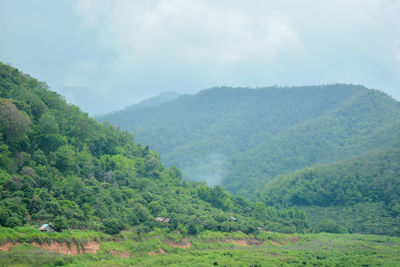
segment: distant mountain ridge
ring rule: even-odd
[[[144,144],[149,144],[160,152],[164,163],[182,168],[185,178],[192,180],[205,180],[211,184],[221,184],[231,192],[248,195],[276,176],[319,163],[343,159],[394,142],[400,138],[400,104],[382,92],[357,85],[334,84],[322,86],[250,88],[236,88],[222,87],[205,90],[193,95],[183,95],[169,102],[150,107],[107,115],[102,118],[135,134],[137,141]]]
[[[148,98],[137,103],[129,106],[119,111],[117,111],[110,114],[113,114],[122,112],[127,112],[127,111],[156,106],[173,100],[181,96],[181,94],[177,92],[171,91],[166,91],[156,96]],[[105,116],[109,116],[109,114],[105,114],[101,115],[95,116],[98,121],[104,121],[103,117]]]

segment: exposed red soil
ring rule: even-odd
[[[131,256],[132,255],[128,252],[124,252],[120,254],[119,257],[122,258],[127,259],[125,258],[130,258]]]
[[[84,252],[82,249],[78,250],[78,248],[76,244],[71,242],[69,248],[67,244],[68,243],[62,242],[64,243],[55,242],[49,243],[51,244],[44,243],[40,244],[35,242],[31,244],[35,246],[49,251],[61,253],[69,255],[74,255],[86,253],[96,254],[98,249],[100,248],[100,243],[92,241],[90,242],[84,243],[83,245],[85,249]]]
[[[300,239],[300,237],[299,236],[295,236],[290,238],[286,241],[292,243],[297,243]]]
[[[191,243],[189,242],[188,242],[187,238],[184,238],[183,243],[175,243],[171,241],[170,240],[169,245],[173,248],[189,248],[191,247]]]
[[[147,254],[150,255],[155,255],[166,254],[166,252],[161,248],[160,248],[158,253],[154,251],[151,251]]]
[[[247,246],[248,244],[246,240],[238,240],[230,239],[226,239],[222,241],[225,243],[234,243],[232,244]]]
[[[57,242],[53,242],[49,244],[48,243],[44,243],[40,244],[36,242],[35,242],[31,245],[53,252],[61,253],[65,254],[70,255],[82,254],[82,251],[78,251],[77,247],[75,243],[71,243],[69,247],[68,246],[65,242],[61,243]]]
[[[77,246],[75,243],[71,243],[69,247],[68,246],[65,242],[61,243],[57,242],[53,242],[49,244],[48,243],[44,243],[40,244],[36,242],[33,242],[32,245],[53,252],[64,253],[62,254],[73,255],[87,253],[95,254],[100,247],[100,243],[92,241],[83,244],[85,251],[81,250],[83,249],[78,250]],[[0,246],[0,251],[7,251],[11,248],[16,246],[20,244],[21,243],[14,243],[8,242],[1,245]]]
[[[265,242],[260,241],[256,239],[248,239],[247,242],[248,245],[254,246],[258,245],[256,246],[263,244],[265,244]]]
[[[226,239],[221,242],[228,243],[233,243],[237,245],[248,246],[257,246],[262,244],[264,243],[256,239],[243,239],[239,240],[231,239]]]
[[[17,246],[21,243],[17,242],[17,243],[6,242],[8,243],[1,244],[0,247],[0,251],[4,252],[7,251],[13,247]]]
[[[100,244],[99,242],[91,241],[83,244],[85,248],[85,252],[88,253],[95,254],[98,252],[96,251],[100,249]]]

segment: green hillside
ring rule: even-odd
[[[209,184],[220,184],[231,192],[250,196],[262,185],[276,176],[319,163],[343,159],[400,140],[400,104],[382,92],[355,85],[334,84],[322,86],[288,87],[281,88],[275,87],[254,89],[244,88],[215,88],[202,91],[195,95],[184,95],[172,101],[152,107],[121,112],[102,117],[101,121],[108,121],[124,129],[134,133],[139,142],[150,145],[161,153],[163,162],[169,166],[177,166],[181,168],[185,179],[205,181]]]
[[[148,231],[160,227],[192,234],[205,230],[221,231],[226,232],[240,230],[248,233],[256,231],[258,226],[283,232],[304,231],[306,224],[304,213],[265,207],[262,203],[251,203],[240,197],[233,197],[219,187],[208,187],[203,184],[181,181],[181,171],[175,167],[166,168],[161,164],[159,155],[147,147],[136,143],[132,135],[109,124],[101,125],[80,111],[78,107],[69,105],[56,93],[50,90],[47,85],[10,66],[0,63],[0,189],[0,226],[15,227],[23,225],[38,225],[52,221],[58,231],[68,228],[74,228],[98,230],[113,234],[125,229],[135,229],[139,232]],[[171,218],[170,223],[165,223],[156,221],[157,217]],[[229,221],[230,216],[236,217],[238,222]]]
[[[348,160],[330,164],[316,166],[278,177],[268,184],[264,196],[265,202],[269,205],[277,205],[285,207],[293,207],[306,211],[315,227],[324,219],[346,228],[352,232],[367,232],[400,234],[400,148],[390,148],[369,152],[364,155]]]

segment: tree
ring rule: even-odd
[[[68,228],[67,218],[66,220],[65,216],[56,216],[53,222],[54,223],[54,227],[57,232],[61,232],[66,229]]]
[[[52,114],[48,112],[45,112],[41,117],[39,121],[39,125],[42,133],[45,134],[54,134],[58,133],[58,124],[56,121],[56,120]]]
[[[0,104],[0,130],[4,133],[2,135],[6,137],[6,141],[10,144],[15,144],[22,140],[26,137],[26,133],[30,130],[29,126],[31,121],[28,116],[19,111],[15,105],[9,102],[1,101]]]
[[[124,225],[118,219],[114,218],[107,218],[103,220],[104,230],[105,233],[110,234],[118,234],[123,228],[124,230]]]
[[[59,148],[56,153],[56,167],[62,171],[70,170],[73,166],[75,163],[75,152],[71,146],[66,145]]]

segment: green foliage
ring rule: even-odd
[[[286,217],[285,212],[272,211],[268,214],[261,214],[266,210],[257,210],[255,205],[245,200],[231,196],[220,187],[209,188],[203,184],[182,181],[181,171],[175,167],[165,168],[161,163],[159,154],[136,143],[132,135],[106,123],[101,125],[74,106],[67,105],[61,97],[48,89],[46,85],[11,67],[0,63],[0,87],[1,107],[8,112],[0,116],[1,125],[0,130],[0,187],[2,191],[0,198],[0,226],[17,227],[23,225],[40,225],[44,223],[53,223],[57,231],[69,229],[93,229],[115,234],[127,229],[134,229],[139,232],[147,232],[158,227],[194,234],[207,230],[256,232],[258,227],[268,227],[272,225],[285,231],[305,231],[307,224],[304,217]],[[157,222],[156,217],[171,218],[169,223]],[[239,218],[238,223],[228,222],[230,215]],[[10,139],[10,131],[17,134]]]
[[[68,229],[68,225],[67,220],[65,216],[56,216],[53,221],[53,223],[54,227],[57,232],[62,232],[64,230]]]
[[[345,233],[347,232],[346,228],[343,227],[339,225],[335,222],[331,220],[322,220],[313,231],[318,232],[337,233]]]
[[[6,100],[7,99],[0,98],[0,130],[3,134],[3,138],[6,140],[9,145],[16,145],[25,138],[27,133],[30,129],[29,126],[30,120],[24,113],[17,109],[17,107],[12,103]]]
[[[174,100],[154,106],[135,109],[128,109],[98,118],[101,121],[108,121],[135,134],[136,139],[145,144],[150,144],[162,154],[164,163],[168,166],[177,166],[183,168],[184,178],[188,180],[206,181],[210,185],[220,184],[230,192],[248,196],[263,189],[263,185],[277,175],[286,174],[298,169],[329,161],[344,159],[396,141],[400,139],[400,105],[392,98],[378,91],[355,85],[332,84],[324,86],[290,87],[280,88],[276,87],[252,89],[246,88],[214,88],[202,91],[195,95],[184,95]]]
[[[398,204],[400,203],[400,148],[386,148],[366,153],[365,155],[344,161],[316,166],[278,177],[267,185],[267,189],[264,195],[264,203],[268,205],[278,205],[286,207],[296,207],[307,211],[312,225],[324,218],[342,223],[350,232],[364,232],[375,233],[400,234],[400,229]],[[343,207],[337,210],[332,207]],[[326,209],[326,214],[321,212]]]
[[[286,206],[293,205],[299,206],[304,205],[332,206],[356,204],[362,202],[370,202],[385,201],[390,209],[393,205],[392,201],[397,203],[400,198],[399,192],[400,188],[400,148],[389,148],[387,149],[370,152],[360,157],[355,158],[351,160],[318,166],[294,172],[288,175],[279,177],[267,185],[267,192],[265,196],[268,202],[273,203],[278,202]],[[396,216],[396,211],[392,213]]]
[[[115,218],[107,218],[103,220],[104,230],[105,233],[110,234],[118,234],[124,227],[124,226],[119,219]]]

